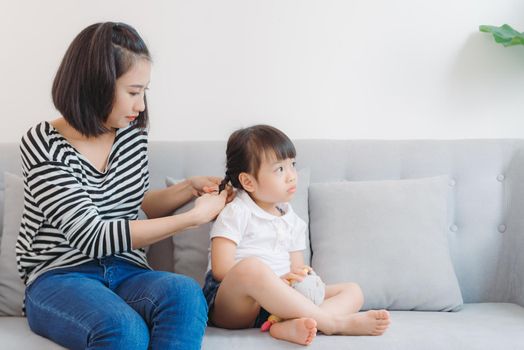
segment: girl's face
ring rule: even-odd
[[[253,198],[261,202],[267,203],[272,205],[278,203],[289,202],[296,191],[297,181],[297,172],[295,166],[295,159],[291,158],[283,160],[278,160],[274,155],[271,157],[264,157],[259,170],[257,180],[253,179],[253,190],[251,194]]]
[[[139,58],[128,71],[116,80],[115,95],[115,101],[111,112],[105,124],[109,128],[123,128],[128,126],[130,122],[134,121],[145,108],[145,91],[148,87],[150,79],[151,67],[151,63],[147,59]]]

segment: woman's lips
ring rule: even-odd
[[[134,121],[137,117],[138,116],[127,116],[126,118],[130,120],[130,121]]]
[[[292,188],[288,189],[287,193],[288,191],[288,193],[292,193],[296,192],[296,187],[290,187]]]

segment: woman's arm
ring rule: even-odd
[[[210,176],[193,176],[182,182],[175,184],[164,189],[156,190],[151,190],[146,193],[141,206],[143,210],[149,218],[158,218],[170,215],[177,209],[193,198],[199,195],[216,191],[221,181],[221,178]],[[228,190],[229,197],[231,197],[232,190]],[[232,199],[228,197],[228,202]]]
[[[190,180],[189,179],[182,182],[175,184],[164,189],[152,190],[147,191],[142,202],[141,206],[148,218],[160,218],[171,214],[178,208],[186,203],[194,197],[194,190]]]
[[[228,194],[224,190],[220,195],[216,194],[205,194],[196,199],[194,208],[187,212],[176,215],[164,217],[145,220],[135,220],[129,222],[132,245],[133,249],[141,248],[149,245],[171,236],[175,233],[191,227],[197,226],[208,222],[212,220],[217,216],[224,206]]]
[[[229,239],[222,237],[214,237],[211,241],[211,267],[214,279],[218,281],[222,281],[225,276],[230,269],[236,264],[235,259],[236,247],[237,247],[236,243]]]

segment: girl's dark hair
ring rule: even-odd
[[[115,97],[116,80],[130,69],[137,59],[141,58],[151,60],[147,46],[134,28],[124,23],[105,22],[90,25],[77,35],[70,45],[65,54],[55,77],[52,88],[52,97],[55,106],[70,125],[85,136],[97,136],[109,131],[104,125],[112,109]],[[146,128],[148,124],[148,117],[147,102],[144,95],[145,110],[140,113],[135,123],[139,128]]]
[[[239,179],[240,173],[245,172],[257,177],[263,158],[274,154],[278,160],[283,160],[289,158],[295,158],[296,154],[295,148],[291,140],[281,131],[269,125],[257,125],[237,130],[228,138],[226,153],[226,174],[224,179],[219,186],[219,193],[225,188],[226,184],[230,182],[233,187],[242,189]]]

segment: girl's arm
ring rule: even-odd
[[[218,281],[222,281],[225,276],[230,269],[236,264],[235,259],[236,247],[237,247],[236,243],[229,239],[222,237],[214,237],[211,241],[211,267],[214,279]]]
[[[290,255],[290,272],[280,277],[289,284],[292,281],[302,281],[307,274],[312,268],[304,264],[304,257],[302,251],[294,251],[289,253]]]
[[[290,257],[291,269],[290,267],[291,272],[298,270],[304,269],[306,267],[304,261],[304,256],[302,251],[292,251],[294,252],[290,252]]]

